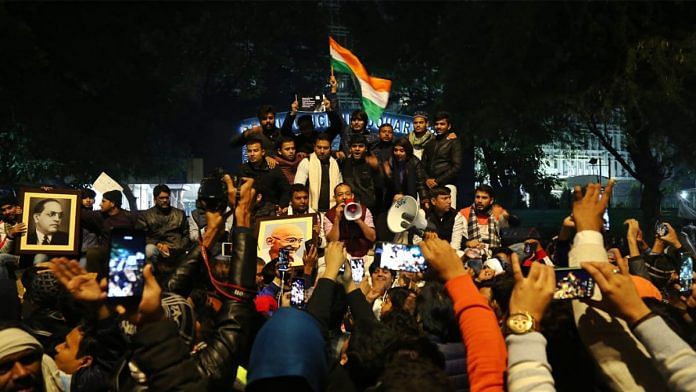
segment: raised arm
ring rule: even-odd
[[[436,238],[431,238],[423,241],[419,244],[427,261],[447,283],[445,287],[453,301],[455,314],[458,320],[461,334],[467,351],[467,369],[471,391],[502,391],[505,383],[504,378],[506,368],[507,350],[495,314],[484,297],[480,295],[470,276],[465,272],[463,264],[455,252],[446,241]]]

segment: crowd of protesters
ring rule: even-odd
[[[263,106],[258,115],[260,124],[234,137],[232,146],[245,146],[248,159],[234,176],[221,173],[206,179],[219,184],[223,198],[213,207],[210,197],[189,215],[171,204],[171,190],[164,184],[153,188],[154,207],[144,211],[125,211],[121,191],[105,192],[98,210],[94,210],[95,192],[84,189],[81,199],[79,253],[69,257],[19,254],[17,243],[27,231],[19,201],[11,196],[1,199],[0,237],[0,391],[91,391],[172,390],[249,391],[513,391],[696,390],[696,286],[691,287],[694,252],[690,232],[665,223],[653,238],[643,235],[639,221],[627,220],[625,240],[615,245],[603,234],[603,218],[614,183],[575,188],[573,205],[554,238],[527,238],[510,245],[503,229],[520,222],[495,201],[494,189],[484,184],[475,187],[473,204],[456,209],[456,181],[461,169],[461,146],[446,112],[430,115],[416,112],[411,134],[395,140],[391,125],[381,124],[377,133],[369,132],[366,112],[354,111],[345,126],[331,99],[324,102],[331,124],[326,131],[316,131],[310,116],[297,117],[298,103],[294,101],[282,127],[277,129],[274,108]],[[108,254],[112,232],[125,229],[145,232],[144,290],[136,302],[107,299]],[[291,230],[274,232],[268,239],[270,261],[264,262],[254,229],[262,218],[313,214],[312,242]],[[374,253],[381,242],[417,245],[426,261],[427,271],[389,270]],[[426,214],[427,230],[395,233],[386,227],[389,208],[404,197],[412,197]],[[595,282],[583,298],[569,300],[558,294],[557,273],[567,268],[585,272]],[[304,300],[293,303],[291,284],[298,277],[304,281]],[[287,273],[281,265],[281,253],[296,259]],[[42,232],[37,243],[49,244],[59,236]],[[332,151],[331,144],[340,135],[340,148]],[[30,214],[38,220],[43,211]]]

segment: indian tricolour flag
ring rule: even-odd
[[[352,74],[358,80],[361,91],[361,98],[364,110],[372,121],[376,122],[381,116],[388,103],[391,81],[389,80],[370,76],[364,67],[356,56],[348,50],[338,44],[333,38],[329,37],[331,62],[334,71]]]

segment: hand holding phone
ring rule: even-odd
[[[114,229],[111,234],[109,257],[109,262],[107,294],[107,298],[111,300],[121,301],[131,299],[138,300],[142,295],[144,286],[143,275],[143,269],[145,265],[145,235],[144,231]]]
[[[556,288],[553,297],[554,300],[567,300],[588,298],[592,297],[594,290],[594,281],[588,272],[581,268],[559,268],[555,270],[556,280]]]
[[[287,272],[290,268],[290,259],[289,255],[290,251],[287,249],[280,249],[277,264],[278,271],[283,272]]]

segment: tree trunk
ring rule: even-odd
[[[640,206],[643,213],[643,217],[642,221],[644,230],[646,232],[647,238],[651,238],[654,230],[654,224],[660,217],[660,207],[663,195],[662,191],[660,187],[662,179],[655,181],[648,181],[643,184],[641,192],[641,201]]]

